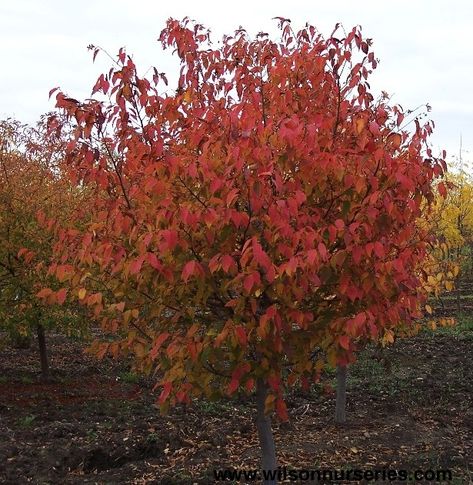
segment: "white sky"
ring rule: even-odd
[[[110,60],[100,53],[94,65],[87,44],[99,45],[114,56],[122,45],[132,54],[142,73],[152,66],[171,75],[177,66],[163,56],[156,40],[168,17],[180,19],[187,15],[214,31],[214,41],[242,25],[252,34],[262,31],[273,32],[276,25],[275,16],[291,18],[294,28],[302,27],[306,21],[314,25],[326,36],[338,21],[348,30],[358,24],[362,26],[364,35],[374,39],[373,51],[381,61],[370,82],[376,95],[382,89],[393,95],[393,101],[408,109],[428,102],[433,109],[430,115],[437,125],[432,140],[435,150],[445,148],[450,156],[458,154],[460,133],[463,138],[463,158],[473,160],[473,49],[470,44],[473,22],[473,2],[469,0],[420,0],[374,1],[326,0],[256,1],[240,0],[236,2],[179,0],[167,2],[147,0],[83,0],[76,2],[64,0],[0,0],[0,118],[12,116],[24,122],[34,123],[42,113],[52,109],[55,101],[47,99],[50,88],[58,86],[71,96],[80,99],[88,97],[98,75],[110,68]]]

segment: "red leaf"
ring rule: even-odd
[[[187,400],[187,393],[181,390],[176,393],[176,398],[178,402],[183,402]]]
[[[239,378],[235,376],[236,377],[233,377],[227,389],[228,394],[230,395],[232,394],[238,389],[239,385]]]
[[[177,244],[178,240],[178,235],[176,231],[174,230],[165,230],[161,232],[164,240],[164,243],[162,247],[163,250],[173,250]]]
[[[155,359],[161,347],[164,342],[170,335],[169,333],[165,332],[161,334],[154,340],[154,345],[149,354],[149,355],[151,359]]]
[[[247,380],[245,384],[245,389],[249,392],[253,391],[253,390],[255,387],[255,380],[252,378],[251,378]]]
[[[244,346],[248,345],[247,344],[247,335],[244,327],[243,326],[239,326],[235,328],[235,332],[241,345]]]
[[[356,324],[356,325],[360,326],[364,324],[366,320],[366,314],[363,312],[362,312],[357,315],[356,316],[354,320]]]
[[[229,255],[223,255],[221,259],[221,263],[223,270],[227,273],[229,272],[230,268],[236,265],[236,264],[233,258]]]
[[[374,121],[373,121],[369,123],[369,128],[371,133],[375,135],[379,135],[380,134],[379,125]]]
[[[153,268],[157,270],[161,270],[162,269],[162,265],[155,254],[153,253],[148,253],[147,255],[147,259],[149,263]]]
[[[226,199],[226,204],[229,208],[238,196],[239,190],[238,188],[234,188],[228,192]]]
[[[348,336],[344,335],[342,336],[340,336],[338,340],[341,347],[345,349],[345,350],[349,350],[350,346],[350,340]]]
[[[313,249],[312,249],[307,252],[307,262],[311,265],[318,261],[318,254],[317,250]]]
[[[56,297],[57,302],[62,305],[64,302],[66,298],[67,294],[67,289],[65,288],[63,288],[57,292]]]
[[[208,266],[211,273],[214,273],[219,270],[220,266],[221,266],[220,261],[220,256],[221,255],[217,254],[209,261]]]
[[[259,265],[264,269],[267,271],[271,264],[271,260],[263,249],[259,242],[257,241],[256,237],[254,237],[252,246],[253,250],[253,254],[254,258]]]
[[[321,241],[318,245],[318,250],[319,254],[324,261],[327,257],[328,253],[327,254],[327,249],[324,243],[322,242]]]
[[[131,262],[129,269],[130,274],[133,275],[139,273],[141,269],[143,263],[143,259],[144,258],[140,257],[138,258],[137,258]]]
[[[386,255],[385,254],[384,246],[378,241],[377,240],[374,244],[374,251],[377,257],[382,258]]]
[[[298,204],[301,205],[307,200],[305,193],[299,190],[295,192],[295,197]]]
[[[399,272],[403,272],[404,271],[404,267],[401,259],[395,259],[392,263],[393,267]]]
[[[163,387],[163,389],[160,395],[158,400],[159,404],[160,404],[164,403],[170,394],[170,393],[172,389],[172,382],[166,382]]]
[[[343,230],[345,226],[345,224],[343,220],[341,219],[337,219],[334,224],[337,229],[339,230]]]
[[[21,258],[23,254],[27,253],[28,251],[28,249],[26,248],[22,248],[18,251],[17,256],[19,258]]]
[[[251,274],[246,276],[244,280],[244,288],[248,294],[250,292],[253,286],[254,282],[254,278],[253,273]]]
[[[444,183],[442,182],[440,182],[437,187],[440,194],[443,198],[446,198],[447,196],[447,190]]]
[[[276,392],[279,390],[281,381],[279,376],[275,375],[270,375],[267,380],[269,385],[272,390]]]
[[[360,263],[362,256],[363,252],[361,248],[362,247],[356,246],[352,248],[352,254],[354,263],[357,265]]]
[[[192,260],[188,262],[187,262],[184,267],[182,271],[182,275],[181,276],[184,282],[187,282],[189,278],[193,275],[196,267],[196,261]]]
[[[47,99],[50,99],[53,93],[59,89],[59,87],[56,87],[52,89],[49,92],[49,98]]]

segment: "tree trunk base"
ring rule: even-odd
[[[49,364],[48,360],[46,342],[45,335],[43,326],[39,323],[37,326],[37,334],[39,350],[41,366],[41,380],[44,382],[48,382],[50,379],[50,375]]]
[[[268,388],[260,378],[257,382],[256,394],[257,406],[256,424],[262,453],[262,459],[261,463],[263,472],[277,471],[277,464],[274,439],[271,427],[270,417],[265,414],[265,401],[268,394]],[[276,478],[273,479],[268,477],[267,479],[263,480],[263,484],[268,485],[275,485],[277,482]]]
[[[346,389],[347,371],[347,367],[338,365],[337,368],[337,374],[336,372],[337,380],[336,398],[335,417],[335,422],[338,424],[344,424],[346,421]]]

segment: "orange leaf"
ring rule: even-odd
[[[43,289],[39,291],[36,295],[37,298],[46,298],[52,294],[54,292],[49,288],[43,288]]]
[[[287,407],[286,404],[283,399],[279,398],[276,401],[276,411],[277,415],[282,421],[286,421],[289,419],[287,411]]]

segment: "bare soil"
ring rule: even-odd
[[[217,403],[196,402],[192,407],[177,407],[167,416],[161,416],[154,406],[155,397],[151,391],[152,383],[129,373],[125,366],[106,359],[100,362],[82,352],[80,344],[60,336],[51,336],[48,340],[53,371],[52,383],[43,384],[39,380],[37,350],[34,345],[28,351],[5,348],[0,351],[0,482],[7,484],[35,483],[40,484],[214,484],[213,469],[233,468],[258,469],[259,451],[253,419],[255,408],[250,399],[243,398]],[[293,469],[338,468],[429,470],[450,469],[454,477],[453,483],[473,483],[473,339],[452,335],[426,333],[409,340],[396,342],[384,355],[390,364],[384,367],[375,357],[375,351],[367,349],[350,372],[346,426],[336,426],[333,421],[334,394],[322,385],[308,393],[297,391],[287,397],[291,421],[285,424],[274,423],[279,463]],[[328,375],[326,381],[331,382],[334,376]]]

